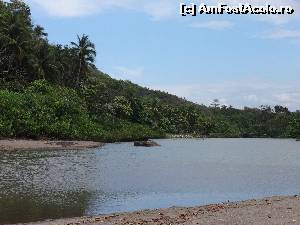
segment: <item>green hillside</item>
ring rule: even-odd
[[[96,55],[95,46],[87,35],[80,36],[68,45],[50,44],[47,38],[47,34],[41,26],[32,23],[30,9],[26,4],[18,0],[13,0],[8,3],[0,0],[0,137],[5,138],[39,138],[74,139],[109,141],[131,140],[163,137],[167,134],[189,134],[216,137],[293,137],[300,136],[300,113],[290,112],[287,108],[280,106],[263,106],[241,110],[219,105],[216,99],[210,107],[193,103],[165,92],[149,90],[127,81],[116,80],[98,70],[94,63]]]

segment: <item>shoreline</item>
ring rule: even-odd
[[[24,151],[31,150],[39,150],[43,151],[50,150],[81,150],[101,147],[105,144],[101,142],[85,141],[76,141],[54,140],[40,140],[18,139],[3,139],[1,140],[0,141],[0,152]]]
[[[265,136],[267,137],[259,136],[253,136],[245,137],[235,136],[237,137],[220,135],[216,136],[212,135],[203,136],[199,135],[200,136],[195,135],[185,134],[167,134],[166,138],[169,139],[225,139],[223,138],[228,139],[275,139],[284,140],[291,139],[296,141],[300,141],[300,139],[299,138],[291,137],[273,137]]]
[[[300,196],[295,195],[293,196],[278,196],[256,200],[255,199],[251,200],[236,202],[231,202],[219,204],[213,204],[204,206],[192,207],[172,207],[167,209],[145,210],[135,212],[123,213],[118,213],[107,215],[96,216],[42,221],[24,224],[31,225],[88,225],[100,225],[104,224],[111,225],[148,225],[179,224],[192,225],[196,224],[205,225],[223,225],[227,224],[252,225],[269,225],[290,224],[295,225],[300,224]]]
[[[24,151],[35,150],[39,150],[43,151],[50,150],[80,150],[97,148],[102,147],[107,143],[122,143],[120,142],[99,142],[91,141],[63,140],[41,139],[36,140],[28,139],[20,139],[6,138],[8,139],[2,138],[4,139],[0,139],[0,152]],[[214,137],[194,137],[186,135],[176,135],[172,136],[168,136],[160,139],[201,139],[205,140],[206,139],[213,139],[211,138],[219,139]],[[293,140],[295,138],[266,138],[269,139],[280,139],[284,140],[285,139],[289,140],[289,139]],[[230,139],[244,139],[242,138],[227,138]],[[295,141],[300,141],[300,139],[295,139]],[[247,139],[256,139],[254,138],[244,138]],[[136,140],[132,140],[129,142],[133,142]],[[158,139],[157,137],[153,140]],[[218,138],[223,138],[222,136]]]

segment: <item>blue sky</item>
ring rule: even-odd
[[[97,67],[117,79],[127,79],[144,86],[167,91],[199,103],[208,105],[216,98],[220,99],[223,104],[232,105],[236,107],[280,104],[287,106],[293,110],[300,109],[300,2],[296,0],[268,0],[273,5],[290,5],[296,10],[294,15],[269,16],[255,15],[242,16],[230,15],[199,15],[195,17],[179,17],[179,2],[189,3],[188,1],[164,0],[25,0],[32,8],[34,23],[43,25],[48,33],[50,42],[57,43],[68,43],[76,38],[76,34],[87,34],[96,45],[98,54],[97,59]],[[257,5],[262,5],[265,1],[261,0],[243,1],[231,1],[223,0],[222,3],[235,4],[243,2],[250,2]],[[203,1],[210,5],[217,4],[215,0]]]

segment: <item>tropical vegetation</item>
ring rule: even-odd
[[[113,79],[108,75],[98,70],[94,64],[96,55],[95,46],[87,35],[81,35],[68,45],[50,44],[47,38],[47,34],[41,26],[33,24],[29,7],[23,1],[17,0],[6,2],[0,0],[0,137],[27,138],[49,138],[109,141],[116,141],[163,137],[167,134],[189,134],[197,136],[220,137],[295,137],[300,136],[300,112],[291,112],[284,106],[262,106],[255,108],[236,109],[230,106],[222,106],[216,98],[210,106],[199,105],[165,92],[149,90],[127,81]]]

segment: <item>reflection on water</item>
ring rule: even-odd
[[[34,191],[29,195],[15,195],[5,196],[0,199],[1,212],[0,217],[0,223],[12,223],[33,221],[42,220],[46,218],[51,218],[72,217],[84,214],[89,202],[90,194],[85,192],[73,193],[61,193],[57,195],[54,194],[50,196],[48,195],[35,195]]]
[[[300,143],[292,140],[257,139],[220,139],[198,140],[158,140],[162,147],[148,148],[135,148],[132,143],[114,144],[109,144],[102,148],[94,150],[74,151],[32,151],[0,154],[0,223],[24,222],[55,218],[100,214],[121,211],[130,211],[139,209],[167,207],[175,205],[182,206],[187,206],[234,200],[240,200],[275,195],[299,194],[300,186]]]

